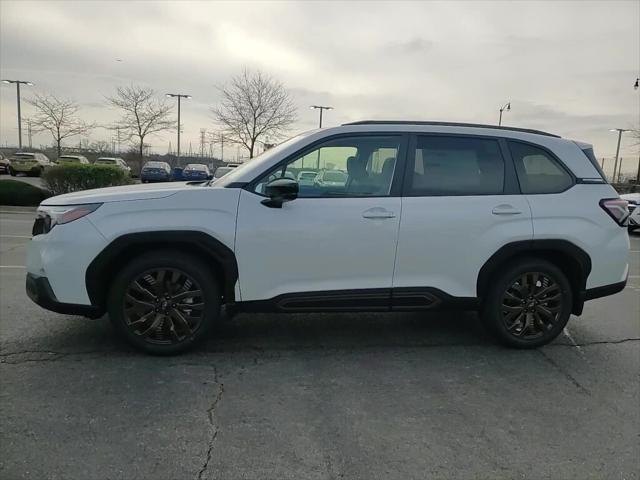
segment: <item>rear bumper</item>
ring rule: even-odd
[[[583,301],[586,301],[607,296],[613,295],[623,290],[626,287],[627,281],[626,279],[623,281],[611,284],[588,289],[582,292],[582,297]]]
[[[26,292],[30,299],[40,306],[48,310],[63,314],[85,316],[91,318],[100,318],[105,312],[98,307],[91,305],[84,305],[64,303],[57,301],[47,277],[37,276],[31,273],[27,273],[26,282]]]
[[[169,175],[147,174],[141,174],[140,177],[141,181],[150,182],[164,182],[171,181],[171,176]]]
[[[35,164],[37,165],[20,165],[12,164],[11,167],[15,172],[24,173],[34,173],[40,170],[42,166]]]

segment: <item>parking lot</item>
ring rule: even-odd
[[[531,352],[499,348],[482,330],[475,314],[408,314],[241,315],[219,327],[205,345],[193,353],[166,359],[137,354],[115,337],[107,318],[92,320],[46,312],[27,299],[24,288],[26,250],[34,213],[1,209],[0,218],[0,415],[0,478],[130,479],[397,478],[640,478],[640,235],[632,235],[632,265],[627,288],[618,295],[589,302],[582,317],[573,317],[566,331],[551,345]]]

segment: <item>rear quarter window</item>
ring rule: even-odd
[[[522,194],[543,194],[560,193],[571,187],[574,183],[573,178],[561,164],[550,154],[545,150],[530,144],[513,141],[508,141],[509,147],[515,166]]]

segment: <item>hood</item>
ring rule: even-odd
[[[628,194],[623,194],[619,197],[625,200],[626,200],[630,203],[635,204],[640,204],[640,193],[630,193]]]
[[[185,182],[169,182],[171,183],[141,184],[112,187],[98,189],[88,190],[55,196],[45,200],[42,204],[47,206],[85,204],[92,203],[100,203],[165,198],[186,189],[198,188],[198,185],[190,185]]]

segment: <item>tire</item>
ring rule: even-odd
[[[128,342],[139,350],[156,355],[174,355],[190,349],[206,338],[213,325],[220,316],[221,302],[220,290],[213,275],[200,260],[189,255],[170,250],[159,250],[144,254],[129,263],[116,275],[109,291],[107,308],[110,319],[118,333]]]
[[[573,298],[571,286],[568,280],[559,268],[546,260],[535,258],[524,258],[508,265],[504,271],[493,277],[492,285],[483,304],[481,315],[485,325],[501,343],[507,346],[521,349],[534,348],[547,344],[556,338],[565,327],[571,314]]]
[[[15,177],[16,175],[16,173],[14,169],[13,168],[9,168],[9,172],[11,176]]]

